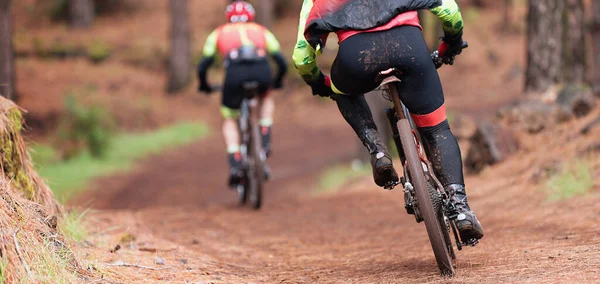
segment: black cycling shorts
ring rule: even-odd
[[[353,95],[363,94],[372,91],[380,84],[375,80],[379,72],[395,67],[403,72],[403,81],[400,85],[400,94],[403,102],[412,114],[423,115],[430,114],[442,107],[444,103],[444,97],[439,76],[430,56],[429,51],[420,29],[413,26],[401,26],[385,31],[356,34],[345,40],[340,44],[338,54],[332,66],[331,77],[334,86],[343,93]]]
[[[259,94],[263,95],[266,94],[270,87],[272,78],[270,65],[266,59],[261,61],[249,62],[231,63],[226,69],[226,75],[223,87],[222,101],[222,105],[227,108],[234,110],[238,110],[240,108],[244,93],[243,84],[247,82],[257,81],[259,85],[258,88]]]

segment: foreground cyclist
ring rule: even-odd
[[[307,84],[311,86],[313,95],[328,96],[335,100],[342,115],[354,130],[371,155],[374,181],[379,187],[399,181],[398,175],[392,164],[392,158],[378,132],[364,94],[376,88],[381,82],[375,81],[379,72],[392,68],[402,71],[404,81],[399,87],[399,93],[421,133],[436,174],[450,196],[459,213],[457,226],[463,239],[483,238],[483,229],[467,202],[462,167],[461,153],[457,141],[451,131],[447,120],[441,83],[421,32],[417,10],[428,9],[442,21],[445,36],[439,50],[445,63],[452,64],[455,56],[461,53],[463,25],[462,17],[458,6],[454,0],[393,0],[383,1],[361,0],[304,0],[300,18],[298,40],[294,50],[293,60],[298,71]],[[336,33],[339,40],[339,50],[331,69],[331,79],[323,74],[317,66],[316,56],[324,46],[330,32]]]
[[[243,83],[255,81],[259,83],[259,88],[261,108],[260,121],[263,148],[269,157],[271,150],[271,137],[274,108],[274,99],[266,94],[271,87],[278,89],[282,87],[282,81],[287,69],[287,65],[280,51],[279,43],[273,34],[261,25],[252,22],[255,16],[255,11],[251,4],[244,1],[236,1],[227,6],[226,15],[229,22],[219,27],[209,35],[205,43],[203,51],[203,58],[198,67],[199,91],[209,94],[214,90],[207,81],[207,71],[214,61],[217,53],[223,58],[226,74],[222,92],[222,105],[221,112],[224,118],[223,127],[223,134],[227,148],[230,170],[229,186],[233,187],[238,184],[243,176],[242,164],[240,150],[240,136],[237,121],[240,115],[240,109],[244,94]],[[278,72],[273,82],[267,55],[271,56],[278,65]]]

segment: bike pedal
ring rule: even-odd
[[[390,181],[385,184],[383,188],[387,190],[392,190],[399,184],[398,182]]]
[[[479,240],[474,238],[468,240],[464,243],[462,244],[465,246],[469,246],[473,247],[477,245],[479,242]]]

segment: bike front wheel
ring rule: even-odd
[[[441,201],[438,195],[430,196],[435,192],[428,183],[424,173],[423,164],[417,151],[417,144],[408,119],[400,119],[396,125],[398,129],[403,150],[408,168],[409,177],[415,189],[415,203],[424,221],[428,235],[437,263],[442,275],[453,276],[455,272],[453,263],[448,246],[447,239],[442,229],[440,222]],[[432,199],[435,201],[437,209],[434,206]]]

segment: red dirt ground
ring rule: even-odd
[[[369,177],[362,179],[333,194],[314,196],[316,174],[331,162],[346,158],[347,149],[355,147],[354,137],[341,119],[330,119],[328,124],[307,128],[292,120],[279,120],[275,153],[271,164],[275,171],[274,179],[268,185],[263,209],[259,212],[236,206],[236,195],[223,186],[226,165],[219,145],[209,140],[149,159],[132,175],[101,180],[96,189],[78,200],[99,210],[93,219],[100,232],[98,238],[109,241],[105,251],[116,244],[115,235],[126,232],[138,238],[117,254],[103,253],[94,255],[104,262],[121,260],[153,266],[154,256],[164,257],[171,268],[163,271],[151,271],[133,268],[121,268],[111,271],[119,281],[202,281],[208,283],[459,283],[597,283],[600,278],[600,208],[598,201],[600,194],[600,162],[595,154],[589,157],[594,170],[595,188],[590,195],[560,202],[548,202],[545,193],[545,180],[536,182],[534,177],[546,166],[560,158],[569,161],[590,145],[597,145],[598,130],[573,142],[572,129],[579,130],[591,117],[562,127],[558,131],[525,138],[524,150],[504,164],[485,170],[481,175],[467,177],[471,203],[485,227],[486,235],[478,246],[466,249],[458,254],[458,275],[451,280],[439,278],[424,227],[404,212],[401,191],[385,191],[375,187]],[[316,106],[312,111],[325,115],[336,110],[330,106]],[[159,252],[141,252],[140,247],[154,247]],[[103,233],[106,228],[114,228],[114,233]],[[546,153],[561,153],[562,157],[554,157]]]

